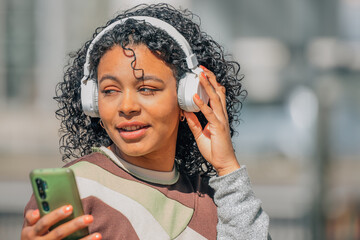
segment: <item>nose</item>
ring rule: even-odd
[[[118,107],[118,111],[121,115],[128,116],[130,116],[139,113],[141,108],[140,107],[136,94],[131,91],[132,90],[127,90],[122,93],[122,97],[120,99]]]

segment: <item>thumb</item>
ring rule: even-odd
[[[40,213],[38,209],[34,210],[28,210],[25,215],[25,226],[31,226],[35,224],[40,218]]]
[[[198,119],[194,113],[190,112],[184,112],[184,114],[186,118],[188,125],[195,138],[196,139],[197,139],[201,136],[202,132],[202,127]]]

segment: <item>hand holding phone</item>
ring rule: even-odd
[[[67,168],[52,168],[50,169],[38,169],[34,170],[30,173],[30,177],[34,195],[39,209],[34,211],[29,211],[25,217],[26,222],[22,234],[22,239],[35,239],[28,237],[34,235],[36,236],[40,236],[44,234],[55,235],[50,239],[64,239],[68,240],[73,239],[79,239],[89,234],[87,227],[93,220],[92,215],[84,215],[80,197],[78,191],[74,175],[71,169]],[[101,234],[93,234],[95,238],[93,239],[101,239]]]
[[[73,238],[68,236],[81,229],[88,226],[93,220],[91,215],[86,215],[78,217],[63,224],[50,231],[49,232],[49,228],[53,225],[71,215],[73,209],[71,205],[66,205],[52,211],[44,216],[40,218],[40,210],[27,210],[25,217],[25,222],[24,227],[21,233],[21,240],[40,239],[78,239],[80,238]],[[100,233],[94,233],[80,239],[82,240],[89,239],[99,240],[103,239]]]

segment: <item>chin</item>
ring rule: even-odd
[[[121,153],[122,154],[126,156],[135,157],[139,157],[143,156],[147,154],[151,151],[146,148],[143,143],[139,143],[139,142],[137,143],[132,143],[117,145],[117,147]]]

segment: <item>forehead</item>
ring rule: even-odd
[[[141,45],[131,45],[126,47],[125,49],[118,45],[116,45],[109,49],[101,58],[98,67],[98,74],[101,74],[103,72],[109,72],[129,70],[136,71],[138,69],[143,71],[145,75],[147,74],[157,74],[166,76],[169,75],[174,75],[172,70],[168,64],[151,51],[144,45],[140,44]]]
[[[176,80],[173,72],[169,65],[167,64],[155,54],[148,49],[145,45],[134,45],[128,46],[125,49],[118,45],[116,45],[109,49],[101,58],[97,70],[98,79],[102,79],[104,75],[114,76],[112,77],[121,80],[130,79],[145,80],[149,76],[160,79],[166,82],[170,81],[176,83]]]

